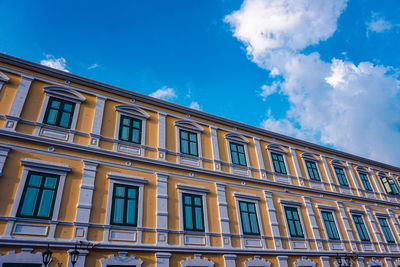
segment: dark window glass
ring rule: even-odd
[[[387,220],[384,218],[378,218],[379,223],[383,232],[387,242],[391,243],[395,242],[394,238],[389,227]]]
[[[385,189],[386,193],[394,195],[397,195],[399,192],[399,190],[396,183],[390,178],[386,176],[380,176],[381,181]]]
[[[243,145],[230,142],[230,146],[232,162],[234,164],[242,165],[243,166],[247,166],[246,161],[245,153]]]
[[[310,179],[319,181],[320,179],[320,178],[316,164],[316,162],[312,161],[305,160],[307,161],[305,161],[307,169]]]
[[[283,174],[287,174],[287,173],[283,157],[281,154],[273,153],[271,153],[271,155],[275,172]]]
[[[180,130],[180,147],[181,153],[190,155],[194,156],[198,156],[198,146],[197,133],[189,132],[184,130]]]
[[[137,225],[138,198],[138,187],[116,184],[114,184],[113,197],[111,219],[111,224],[118,225],[138,226]]]
[[[335,172],[338,180],[339,184],[343,186],[348,186],[348,182],[345,175],[344,170],[343,168],[338,167],[334,167]]]
[[[46,111],[44,119],[44,123],[61,127],[66,128],[70,128],[75,107],[75,103],[60,99],[56,98],[50,97]]]
[[[298,209],[294,207],[285,207],[285,212],[288,225],[290,234],[291,238],[292,237],[304,238],[303,230],[301,224],[300,218],[298,213]]]
[[[19,207],[18,214],[19,217],[26,217],[37,218],[50,219],[52,215],[58,184],[59,177],[49,174],[34,172],[29,172],[28,175]]]
[[[361,241],[370,241],[370,239],[366,228],[361,215],[353,215],[353,220],[354,222],[358,233]]]
[[[196,231],[203,232],[205,231],[204,224],[203,211],[203,207],[202,196],[198,195],[186,194],[182,194],[183,200],[183,207],[184,225],[184,229],[187,231]]]
[[[258,235],[260,234],[257,216],[255,204],[250,202],[239,201],[239,207],[242,224],[243,234],[250,235]]]
[[[367,174],[363,173],[359,173],[360,178],[362,182],[364,189],[368,191],[372,191],[372,187],[369,181]]]
[[[321,213],[324,223],[327,233],[329,239],[332,240],[340,240],[340,238],[337,229],[332,212],[330,212],[322,211]]]
[[[139,144],[142,142],[141,141],[142,121],[138,119],[133,118],[121,115],[120,127],[119,134],[119,140],[120,140],[126,141],[134,143]]]

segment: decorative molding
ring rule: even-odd
[[[197,123],[193,121],[189,120],[178,120],[174,122],[174,125],[180,128],[190,130],[190,131],[203,132],[204,130],[204,128]]]
[[[11,149],[6,147],[0,146],[0,176],[2,176],[3,172],[3,170],[6,160],[8,156],[8,154]]]
[[[108,174],[107,172],[107,178],[114,180],[124,181],[127,182],[141,184],[147,184],[148,182],[148,180],[141,177],[125,174],[113,172],[109,172]]]
[[[147,119],[151,116],[149,114],[142,109],[135,105],[117,105],[119,106],[115,106],[115,110],[118,112],[124,113],[125,114],[143,119]]]
[[[301,157],[305,159],[316,161],[319,161],[320,159],[318,154],[311,153],[307,152],[305,152],[301,154]]]
[[[280,203],[283,205],[290,206],[300,207],[304,204],[303,203],[298,201],[294,201],[282,199],[280,199]]]
[[[102,267],[106,267],[112,265],[121,265],[132,266],[141,267],[143,260],[139,259],[137,259],[134,255],[128,256],[130,257],[127,256],[128,252],[124,251],[120,251],[118,252],[119,256],[112,255],[107,258],[103,258],[100,260],[101,264]]]
[[[86,98],[80,93],[72,89],[64,87],[58,86],[46,86],[48,87],[44,87],[44,92],[49,95],[64,98],[66,98],[75,102],[82,102],[86,101]]]
[[[241,143],[244,144],[248,144],[249,142],[249,140],[244,136],[238,133],[227,133],[226,135],[225,133],[225,138],[228,140]]]
[[[316,267],[316,262],[312,261],[313,260],[308,259],[304,256],[300,259],[299,259],[295,262],[295,266],[298,267]]]
[[[2,72],[0,70],[0,82],[7,83],[9,82],[10,78]],[[1,90],[1,86],[0,88]]]
[[[255,254],[254,259],[251,258],[245,262],[244,263],[246,267],[270,267],[271,265],[272,264],[268,261],[264,259],[261,259],[260,256],[256,255]]]
[[[234,196],[237,198],[239,198],[247,200],[259,201],[261,198],[258,196],[253,194],[238,192],[234,192]]]
[[[267,145],[266,148],[267,149],[271,151],[283,154],[287,154],[288,152],[288,150],[282,146],[281,145],[272,143],[272,144]]]
[[[52,170],[64,172],[70,172],[72,169],[69,165],[58,163],[44,161],[35,159],[27,158],[25,160],[21,160],[21,165],[28,167],[35,168],[40,168],[48,170]]]
[[[213,262],[207,259],[209,258],[203,257],[205,258],[201,259],[201,254],[194,254],[194,256],[193,258],[189,257],[189,258],[180,262],[182,267],[212,267],[214,266],[214,262]]]
[[[347,166],[345,162],[341,160],[335,160],[337,159],[333,160],[332,159],[331,163],[333,166],[342,167],[342,168],[346,168]]]
[[[0,266],[3,266],[4,263],[8,263],[35,264],[42,264],[43,262],[42,257],[42,253],[40,252],[33,253],[33,249],[31,248],[22,248],[22,251],[19,253],[14,252],[16,251],[11,251],[7,253],[9,254],[3,255],[0,254]]]
[[[368,267],[372,267],[379,266],[383,267],[383,263],[375,258],[374,256],[372,259],[371,259],[367,262],[368,266]]]

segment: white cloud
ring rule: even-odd
[[[174,89],[172,88],[166,87],[168,86],[163,86],[162,88],[150,94],[151,97],[155,97],[156,98],[165,100],[169,100],[173,99],[177,97]]]
[[[272,85],[262,85],[261,90],[263,91],[260,94],[261,97],[263,97],[264,102],[266,98],[272,94],[278,91],[278,89],[279,83],[275,82],[273,82]]]
[[[189,107],[193,109],[199,110],[200,112],[201,109],[199,103],[196,101],[192,101]]]
[[[368,62],[362,62],[357,65],[349,61],[334,59],[328,62],[322,60],[317,52],[306,55],[301,53],[301,49],[327,39],[335,32],[337,20],[346,5],[346,1],[330,0],[325,1],[309,0],[245,0],[240,9],[224,18],[232,27],[234,36],[245,44],[249,58],[260,66],[272,72],[271,77],[279,76],[279,81],[264,89],[260,96],[265,98],[279,88],[279,92],[287,96],[290,106],[285,118],[277,120],[269,112],[267,118],[261,123],[264,128],[300,138],[332,145],[349,152],[394,164],[400,163],[400,140],[400,82],[395,70],[390,67],[378,66]]]
[[[66,59],[62,57],[58,58],[56,58],[52,55],[50,54],[46,54],[45,57],[47,58],[40,61],[40,64],[46,66],[60,70],[67,72],[69,72],[66,67]]]
[[[392,23],[386,20],[378,14],[373,12],[371,16],[371,17],[370,21],[366,22],[367,30],[367,37],[369,32],[373,32],[380,33],[391,29],[393,25],[392,24]]]
[[[99,67],[99,64],[95,63],[91,65],[87,68],[90,70],[90,69],[94,69]]]

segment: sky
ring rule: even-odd
[[[251,0],[137,1],[54,1],[0,0],[0,52],[162,99],[255,126],[386,163],[400,166],[400,14],[399,0]]]

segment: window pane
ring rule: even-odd
[[[185,209],[185,225],[186,229],[193,229],[193,223],[192,212],[192,208],[190,206],[186,206]]]
[[[188,141],[184,140],[181,140],[181,153],[188,154],[189,152],[189,146]]]
[[[60,101],[58,101],[53,99],[49,100],[51,101],[50,107],[52,108],[59,109],[60,107]]]
[[[302,228],[300,222],[301,221],[295,221],[296,231],[298,236],[301,237],[303,236],[303,233]]]
[[[286,215],[288,220],[292,220],[293,219],[291,211],[288,209],[286,209]]]
[[[132,139],[131,141],[135,143],[140,143],[140,131],[137,129],[132,129]]]
[[[120,139],[122,140],[129,141],[129,127],[124,126],[121,128]]]
[[[39,187],[41,183],[42,176],[37,174],[30,174],[28,185],[30,186],[34,186]]]
[[[245,234],[247,233],[251,233],[250,222],[248,216],[248,214],[243,212],[242,214],[242,218],[243,230]]]
[[[247,203],[243,202],[239,202],[240,207],[240,211],[244,211],[247,212]]]
[[[192,201],[191,200],[191,196],[187,195],[185,195],[184,198],[184,204],[191,205]]]
[[[46,177],[45,183],[44,186],[46,188],[55,189],[57,182],[57,178],[53,177]]]
[[[135,225],[136,223],[136,200],[127,200],[127,214],[126,223],[129,224]]]
[[[195,216],[196,226],[196,230],[202,230],[203,228],[203,221],[202,208],[200,207],[196,207],[195,210]]]
[[[237,145],[237,149],[239,151],[237,152],[244,153],[244,147],[241,145]]]
[[[259,233],[258,224],[257,218],[255,213],[253,213],[248,216],[250,216],[250,220],[251,224],[252,233],[257,234]]]
[[[180,131],[181,135],[181,138],[185,140],[188,140],[188,132],[180,130],[182,131]]]
[[[246,159],[244,154],[239,154],[239,160],[240,160],[239,164],[245,166],[246,164]]]
[[[32,188],[28,187],[26,191],[22,206],[20,213],[22,215],[26,215],[33,216],[33,214],[37,198],[39,190],[40,189],[34,188]]]
[[[281,161],[280,164],[281,173],[286,174],[286,168],[283,161]]]
[[[72,114],[68,113],[63,112],[61,116],[61,117],[60,121],[59,126],[64,127],[69,127],[69,124],[71,115]]]
[[[232,152],[232,163],[237,164],[239,164],[239,161],[237,152]]]
[[[38,211],[37,216],[40,217],[49,217],[50,215],[50,211],[53,200],[53,190],[43,190],[42,197],[40,202]]]
[[[195,134],[191,133],[189,137],[190,137],[190,141],[195,142],[197,142],[197,134]]]
[[[113,222],[116,223],[122,224],[123,222],[124,204],[124,200],[119,198],[115,198],[114,201],[114,211]]]
[[[292,220],[288,220],[288,223],[290,234],[293,238],[294,237],[296,236],[296,232],[294,224],[294,221]]]
[[[137,189],[135,188],[128,188],[128,198],[137,198]]]
[[[45,122],[45,123],[52,124],[56,124],[56,120],[58,115],[58,111],[53,109],[50,109],[48,112],[47,118]]]
[[[194,205],[199,206],[201,206],[201,197],[194,197]]]
[[[231,151],[235,151],[236,153],[237,149],[236,144],[230,143]]]
[[[137,129],[140,129],[141,127],[141,121],[135,120],[133,122],[133,127]]]
[[[198,155],[197,148],[197,143],[195,143],[191,142],[190,145],[190,154],[193,155],[197,156]]]
[[[124,197],[125,195],[125,187],[123,186],[115,185],[115,196],[120,197]]]
[[[63,110],[70,113],[72,110],[73,105],[72,107],[72,105],[68,103],[64,103],[64,107]]]
[[[128,126],[129,128],[130,124],[131,119],[126,117],[122,117],[122,125],[124,126]]]

